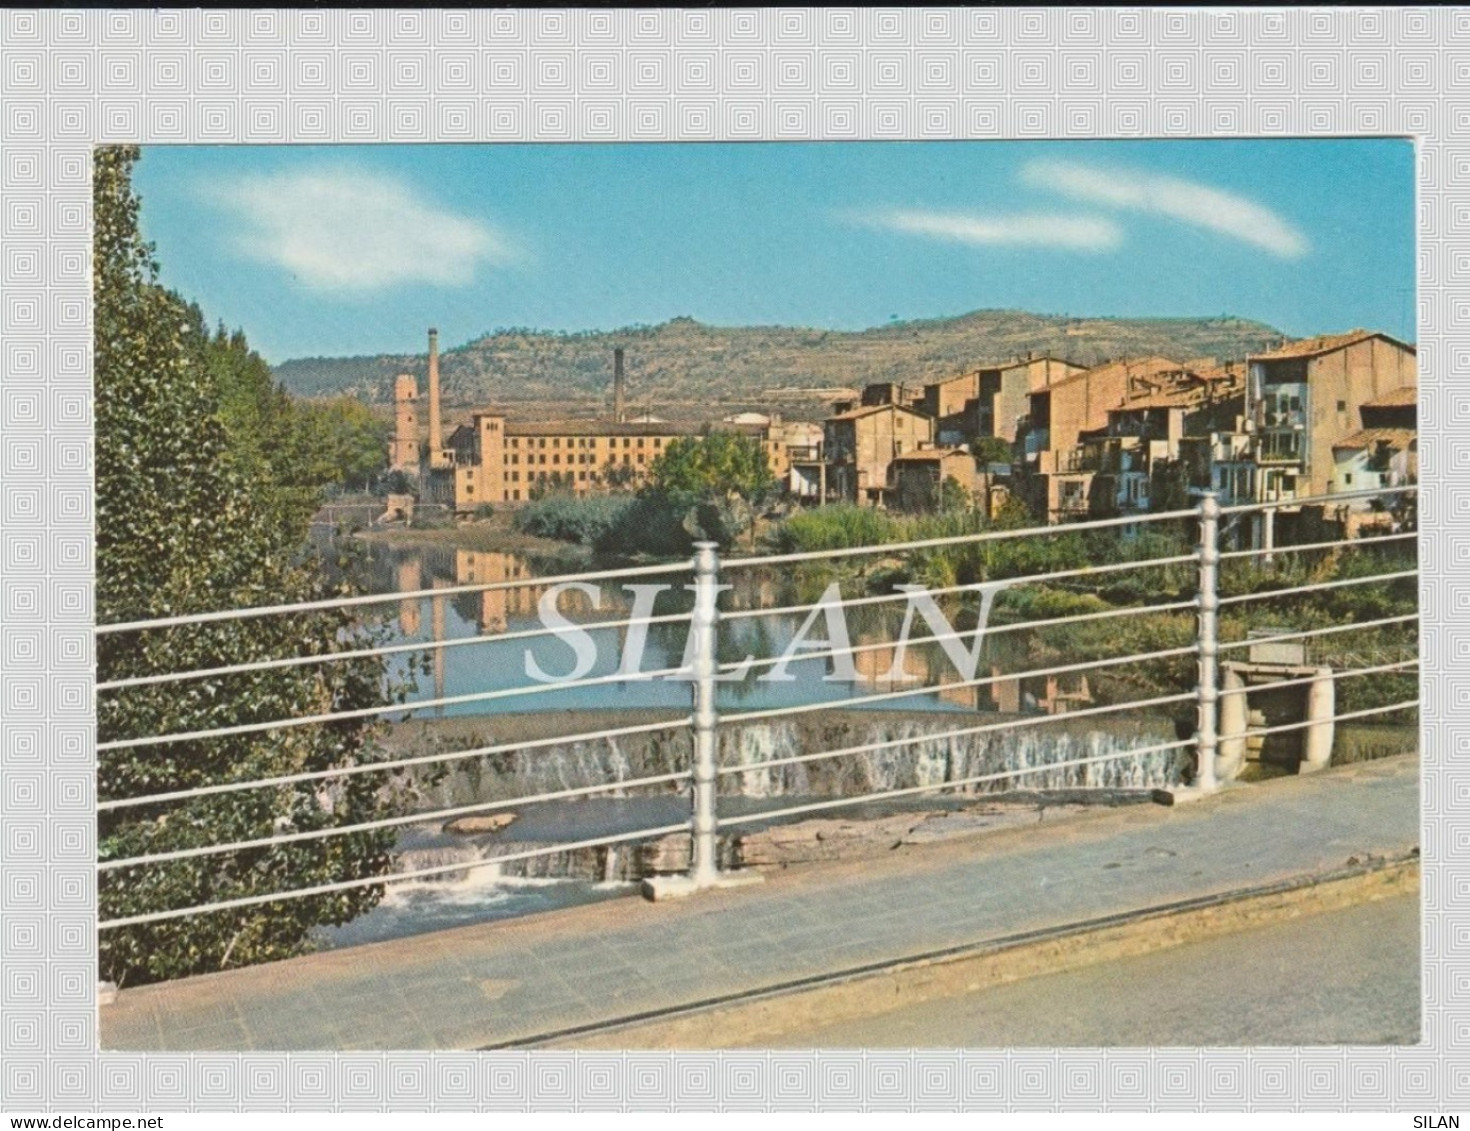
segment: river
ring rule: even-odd
[[[963,680],[939,645],[912,645],[895,668],[894,639],[902,622],[903,603],[850,609],[844,619],[853,645],[881,645],[855,655],[852,671],[838,672],[830,659],[795,660],[780,681],[759,678],[769,667],[719,685],[719,709],[725,715],[828,703],[823,709],[721,727],[720,765],[751,768],[720,777],[721,812],[727,815],[991,775],[997,780],[893,803],[841,808],[838,816],[972,805],[979,795],[1016,790],[1087,790],[1092,797],[1132,795],[1179,780],[1188,758],[1176,751],[1135,756],[1128,752],[1176,739],[1173,719],[1134,713],[1032,724],[1047,716],[1095,705],[1086,677],[1037,679],[913,694],[869,704],[851,701],[920,684]],[[543,740],[684,718],[692,700],[687,680],[630,676],[628,629],[589,629],[585,679],[605,681],[571,689],[527,675],[564,676],[579,659],[569,640],[554,635],[502,641],[497,636],[543,628],[538,606],[548,586],[405,599],[387,607],[384,623],[394,642],[423,643],[423,651],[392,658],[390,679],[417,682],[405,702],[461,701],[422,708],[395,722],[388,741],[397,753],[511,747],[500,755],[462,760],[420,780],[420,805],[428,811],[686,770],[690,760],[687,727],[602,739]],[[318,932],[324,946],[343,946],[547,910],[636,892],[639,869],[636,849],[591,849],[500,865],[496,856],[688,821],[688,800],[682,786],[623,787],[610,795],[518,807],[509,828],[472,838],[450,834],[435,821],[405,827],[397,846],[400,870],[466,863],[466,869],[432,881],[393,885],[377,908],[352,923]],[[365,575],[375,593],[411,592],[539,577],[535,562],[514,554],[440,547],[408,549],[369,544]],[[804,613],[723,621],[719,659],[728,663],[783,655],[803,627]],[[755,609],[811,602],[819,592],[784,574],[736,570],[722,608]],[[635,595],[615,580],[588,593],[564,592],[557,608],[574,624],[620,620],[633,612]],[[683,661],[687,625],[649,625],[637,673],[677,668]],[[977,676],[1024,667],[1022,633],[991,637]],[[651,610],[655,617],[688,612],[687,575],[628,581],[667,584]],[[1104,763],[1037,774],[1021,772],[1063,760],[1110,755]],[[791,761],[804,753],[857,746],[876,747],[839,760]],[[990,723],[1029,720],[1026,726],[992,733],[950,734]],[[820,620],[803,635],[821,649],[829,627]],[[534,693],[469,698],[529,686]],[[918,618],[912,636],[933,632]]]

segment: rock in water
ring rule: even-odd
[[[490,833],[501,830],[515,821],[518,815],[514,813],[497,813],[493,814],[465,816],[447,822],[442,828],[445,833],[460,835],[470,835]]]

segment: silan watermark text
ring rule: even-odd
[[[892,644],[894,655],[889,671],[880,677],[887,683],[911,683],[922,678],[906,670],[905,659],[916,621],[921,618],[933,634],[913,642],[938,644],[965,680],[974,680],[994,599],[1006,582],[983,582],[947,592],[979,596],[976,627],[958,632],[925,586],[897,585],[894,590],[906,596],[902,626]],[[832,658],[832,670],[823,678],[835,682],[856,682],[860,679],[853,660],[854,651],[838,582],[826,589],[767,672],[755,678],[764,682],[792,682],[798,678],[789,671],[790,664],[819,656]],[[567,617],[559,607],[562,595],[574,590],[587,598],[593,611],[601,608],[602,590],[588,582],[566,582],[549,587],[539,600],[538,613],[544,627],[571,650],[571,667],[565,672],[547,672],[528,648],[523,655],[526,676],[540,683],[555,684],[579,681],[590,674],[598,662],[598,646],[590,632]],[[668,584],[635,584],[622,587],[633,595],[617,674],[630,680],[662,678],[681,681],[695,678],[695,633],[690,633],[680,668],[661,675],[641,670],[657,597],[676,588]],[[713,677],[724,682],[743,682],[758,659],[748,654],[744,660]],[[722,584],[713,587],[717,595],[733,586]]]

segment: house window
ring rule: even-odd
[[[1337,412],[1343,412],[1347,411],[1347,402],[1341,399],[1337,401]]]
[[[1353,477],[1352,473],[1345,473],[1344,478],[1344,485],[1351,486],[1353,481]]]

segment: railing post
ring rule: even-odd
[[[717,545],[711,542],[700,542],[695,544],[694,567],[695,597],[691,623],[693,667],[693,806],[690,880],[696,888],[710,886],[717,880],[717,821],[716,808],[718,717],[716,705],[716,649],[718,614],[717,606],[719,565]]]
[[[1198,632],[1198,706],[1196,787],[1203,792],[1213,791],[1217,787],[1215,763],[1219,744],[1218,725],[1218,611],[1219,527],[1220,505],[1215,491],[1205,491],[1199,504]]]
[[[718,779],[717,642],[719,579],[718,546],[712,542],[697,542],[693,559],[694,597],[688,650],[693,697],[692,803],[690,868],[686,874],[649,877],[642,882],[645,896],[655,901],[688,895],[703,889],[758,882],[764,877],[753,871],[720,872],[718,865],[717,787]]]

